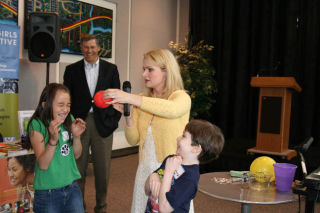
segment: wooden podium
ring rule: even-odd
[[[286,157],[290,159],[297,154],[295,150],[288,149],[289,140],[290,120],[291,106],[292,92],[296,91],[300,92],[302,90],[293,77],[252,77],[250,84],[253,87],[260,87],[257,133],[256,147],[247,150],[248,153],[261,153]]]

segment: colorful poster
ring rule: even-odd
[[[18,25],[18,0],[0,0],[0,24]]]
[[[19,59],[19,54],[20,34],[20,27],[18,26],[14,26],[10,25],[0,24],[0,78],[17,79],[18,79]]]
[[[46,0],[26,0],[26,6],[27,10],[25,14],[27,20],[28,15],[32,12],[58,12],[60,20],[61,28],[62,47],[61,52],[66,53],[81,55],[82,53],[80,49],[80,38],[82,34],[87,34],[87,33],[96,35],[100,40],[101,50],[99,53],[100,57],[112,58],[113,44],[113,35],[115,11],[111,8],[102,7],[97,5],[96,1],[87,1],[91,3],[88,3],[76,0],[54,0],[50,1]]]

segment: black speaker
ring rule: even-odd
[[[61,46],[60,33],[61,35],[60,29],[59,16],[55,13],[32,12],[29,16],[28,31],[29,32],[28,39],[28,50],[29,60],[35,62],[48,62],[55,63],[59,61],[60,57]]]

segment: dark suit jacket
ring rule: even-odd
[[[69,88],[71,95],[71,114],[76,118],[80,117],[85,120],[91,107],[93,107],[94,117],[95,123],[97,130],[102,137],[107,137],[112,134],[114,130],[118,127],[118,123],[121,117],[121,113],[116,110],[111,106],[103,109],[97,107],[92,103],[93,97],[91,97],[90,91],[87,83],[84,66],[84,60],[81,60],[75,63],[74,63],[67,66],[64,75],[64,84]],[[101,59],[99,61],[99,73],[95,93],[101,90],[104,90],[110,88],[116,88],[120,89],[120,85],[119,74],[117,68],[117,66]]]

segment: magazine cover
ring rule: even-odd
[[[35,155],[33,154],[29,154],[25,155],[22,155],[10,157],[2,158],[0,160],[0,213],[7,213],[11,212],[15,213],[33,212],[32,205],[33,207],[33,197],[34,193],[33,184],[34,175]]]

